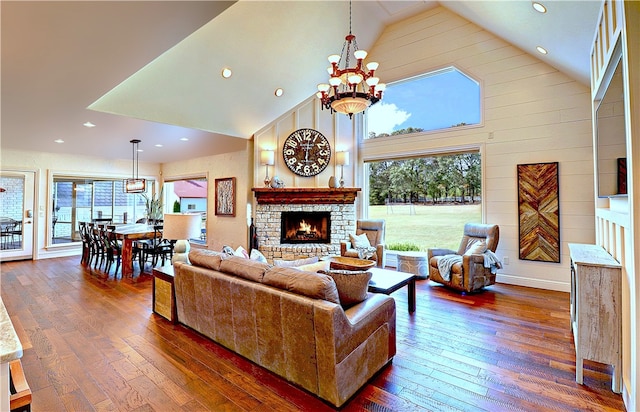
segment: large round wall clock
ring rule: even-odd
[[[290,170],[297,175],[309,177],[314,176],[320,173],[328,166],[331,156],[331,150],[330,145],[326,137],[316,130],[307,128],[303,128],[295,131],[288,136],[284,143],[283,150],[283,155],[285,163]]]

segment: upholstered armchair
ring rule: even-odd
[[[429,271],[429,278],[433,281],[463,292],[473,292],[495,283],[496,271],[502,266],[494,253],[497,247],[499,239],[499,229],[498,225],[467,223],[464,228],[463,238],[457,251],[446,249],[428,249]]]
[[[385,268],[385,220],[381,219],[375,220],[358,220],[356,223],[356,231],[355,236],[350,234],[350,240],[341,242],[340,249],[341,256],[359,258],[363,258],[376,261],[376,267]]]

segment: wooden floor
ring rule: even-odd
[[[151,312],[151,277],[146,275],[130,280],[107,278],[80,265],[78,257],[8,263],[0,264],[2,298],[24,347],[23,366],[33,394],[33,411],[178,411],[265,411],[332,410],[326,404],[259,367],[179,325],[173,325]],[[586,362],[584,387],[575,383],[575,355],[569,327],[569,295],[564,293],[495,284],[477,295],[462,296],[427,281],[418,281],[417,313],[407,314],[406,288],[393,294],[397,302],[397,354],[392,364],[371,380],[342,410],[349,411],[624,411],[621,397],[611,392],[610,369],[602,365]]]

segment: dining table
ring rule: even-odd
[[[116,236],[116,238],[122,241],[122,277],[128,277],[133,275],[133,264],[132,257],[133,243],[135,240],[150,239],[154,237],[155,231],[153,225],[141,224],[121,224],[116,226],[113,232]]]

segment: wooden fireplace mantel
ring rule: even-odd
[[[258,204],[354,204],[359,188],[264,188],[252,188]]]

